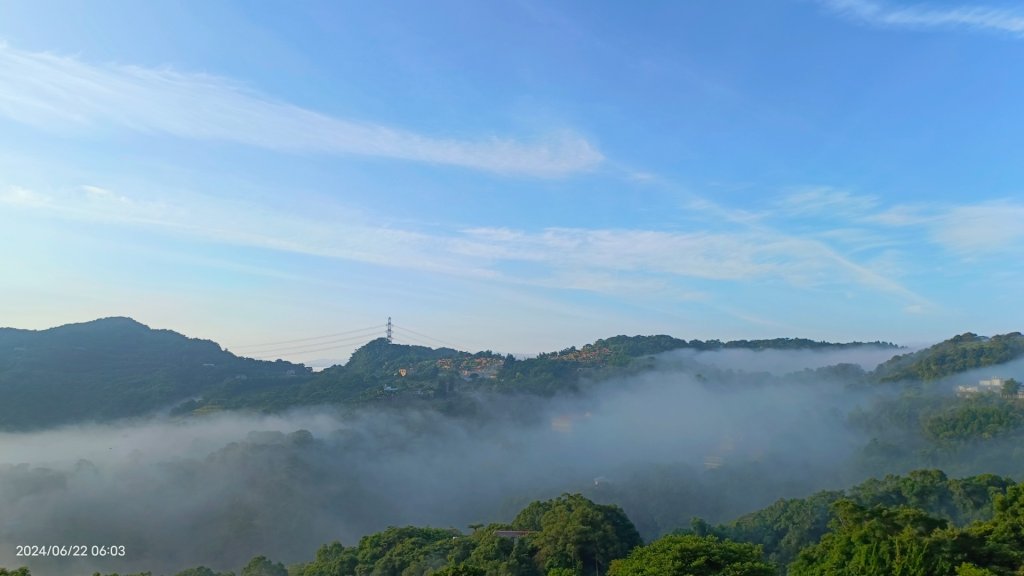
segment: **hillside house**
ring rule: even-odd
[[[1004,385],[1013,379],[1007,378],[993,378],[980,380],[977,385],[968,386],[964,385],[957,386],[956,391],[957,396],[964,397],[976,396],[982,394],[1002,394]],[[1024,391],[1017,393],[1017,398],[1024,398]]]
[[[980,380],[978,385],[979,389],[986,391],[997,392],[1001,391],[1003,386],[1009,379],[1003,378],[993,378],[985,380]]]

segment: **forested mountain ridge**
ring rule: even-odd
[[[909,380],[930,381],[973,369],[1000,364],[1024,357],[1024,336],[1019,332],[1015,332],[987,337],[968,332],[913,353],[898,355],[878,366],[873,375],[877,379],[882,382],[891,382]]]
[[[189,338],[169,330],[154,330],[129,318],[113,317],[37,331],[0,327],[0,430],[36,428],[86,420],[103,420],[143,414],[166,407],[191,396],[202,394],[216,384],[233,379],[252,381],[285,379],[308,374],[305,366],[282,361],[270,362],[238,357],[225,351],[212,341]]]
[[[719,350],[828,350],[867,346],[898,349],[893,343],[833,343],[791,338],[727,342],[678,339],[667,335],[637,336],[620,335],[585,345],[521,359],[488,351],[472,353],[446,348],[435,349],[421,346],[389,343],[385,338],[375,339],[356,350],[346,364],[333,366],[303,381],[269,382],[259,388],[246,382],[229,382],[210,391],[203,398],[181,406],[178,413],[227,409],[253,409],[263,411],[276,411],[296,406],[323,404],[357,405],[377,402],[393,406],[426,404],[450,413],[472,413],[473,409],[471,395],[480,393],[525,394],[543,397],[578,392],[585,383],[644,371],[653,367],[651,360],[655,355],[676,350],[707,352]]]
[[[155,330],[128,318],[107,318],[44,330],[0,329],[0,392],[6,400],[0,404],[0,430],[30,429],[76,422],[137,416],[172,407],[176,415],[235,409],[276,411],[295,406],[326,404],[357,405],[382,402],[387,404],[424,403],[453,412],[467,411],[465,391],[549,396],[577,391],[581,383],[650,369],[652,356],[676,350],[707,352],[730,350],[835,350],[865,346],[898,349],[893,343],[832,343],[798,338],[722,341],[685,340],[665,335],[612,337],[523,360],[489,351],[471,353],[452,349],[394,344],[381,337],[356,350],[348,362],[314,374],[305,366],[282,361],[270,362],[238,357],[212,341],[190,338],[169,330]],[[862,379],[887,381],[921,378],[1002,362],[1024,355],[1024,337],[1017,333],[984,338],[968,333],[913,354],[898,355]]]
[[[855,346],[795,339],[729,342],[682,340],[666,336],[619,336],[521,361],[487,351],[472,354],[447,348],[435,349],[389,343],[381,337],[359,348],[344,366],[335,366],[315,375],[303,365],[282,361],[268,362],[236,356],[212,341],[186,337],[173,331],[152,329],[130,318],[114,317],[42,330],[0,329],[0,430],[32,429],[77,422],[138,416],[178,404],[176,414],[239,408],[271,411],[299,405],[393,401],[396,397],[452,403],[458,400],[452,393],[467,382],[486,384],[477,388],[548,395],[574,388],[581,377],[606,368],[627,366],[636,358],[680,348],[703,350],[744,347],[753,349]]]

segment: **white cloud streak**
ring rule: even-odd
[[[475,228],[428,233],[411,229],[386,227],[355,217],[330,217],[271,211],[208,196],[176,194],[174,203],[138,199],[117,191],[90,185],[63,192],[51,192],[48,202],[27,202],[23,199],[43,197],[26,191],[0,199],[3,203],[63,218],[130,225],[223,243],[248,246],[517,285],[595,292],[620,296],[650,296],[654,293],[673,301],[706,299],[706,294],[685,286],[689,280],[732,282],[781,281],[800,288],[857,284],[919,305],[927,302],[894,280],[834,250],[821,240],[785,234],[760,225],[722,232],[619,229],[551,228],[534,231],[504,228]],[[709,203],[713,212],[724,210]]]
[[[737,280],[780,275],[794,277],[811,269],[807,262],[794,266],[795,256],[806,252],[806,247],[793,240],[746,233],[677,232],[621,229],[596,229],[550,228],[537,232],[500,229],[479,228],[466,230],[450,247],[457,253],[507,260],[533,262],[564,269],[598,269],[625,272],[647,272],[715,280]]]
[[[951,250],[963,256],[971,256],[979,254],[1019,250],[1024,239],[1024,229],[1021,224],[1024,220],[1024,205],[1003,200],[955,207],[946,212],[933,228],[933,234],[936,240]]]
[[[8,186],[6,190],[0,191],[0,203],[6,204],[19,207],[35,207],[39,208],[46,207],[49,203],[49,198],[26,188],[18,186]]]
[[[0,187],[0,202],[10,217],[33,213],[45,217],[128,226],[224,244],[261,248],[520,287],[584,291],[626,298],[656,298],[675,302],[709,300],[707,288],[695,282],[756,283],[780,282],[801,290],[840,289],[856,286],[897,298],[914,310],[932,310],[936,306],[901,282],[911,255],[930,245],[964,262],[1024,251],[1024,205],[1010,199],[958,205],[879,205],[875,199],[818,191],[788,196],[764,211],[729,215],[731,210],[704,199],[688,204],[729,225],[685,230],[550,228],[535,230],[487,227],[426,231],[407,226],[382,225],[374,216],[328,210],[315,213],[265,208],[249,203],[176,191],[172,201],[158,199],[159,193],[144,194],[90,184],[66,189],[33,190],[16,186]],[[794,216],[807,223],[812,214],[829,216],[801,234],[784,231]],[[834,235],[836,224],[857,226],[853,234]]]
[[[1019,253],[1024,250],[1024,229],[1020,224],[1024,219],[1024,203],[1006,199],[996,199],[972,204],[939,206],[929,205],[899,205],[866,217],[863,221],[895,228],[917,229],[924,232],[931,241],[963,259],[971,259],[994,254]]]
[[[779,211],[786,216],[797,217],[818,217],[827,216],[835,218],[849,218],[861,215],[874,209],[878,203],[876,198],[868,196],[855,195],[849,192],[825,186],[800,188],[776,201]]]
[[[598,148],[586,139],[567,130],[556,133],[541,141],[527,143],[512,139],[489,137],[473,141],[433,137],[379,124],[338,118],[275,100],[219,77],[177,71],[167,68],[156,69],[121,65],[92,65],[77,58],[21,51],[0,43],[0,115],[24,124],[65,132],[86,129],[123,129],[195,140],[229,142],[284,152],[370,156],[467,168],[503,174],[542,177],[559,177],[596,168],[604,159]]]
[[[880,205],[879,200],[824,188],[802,189],[758,212],[739,212],[699,198],[686,205],[713,218],[716,224],[684,230],[606,229],[554,227],[537,230],[493,227],[429,230],[380,222],[376,217],[321,206],[315,214],[297,209],[278,209],[195,193],[125,190],[91,183],[65,189],[32,190],[16,186],[0,187],[0,202],[12,218],[21,213],[104,224],[118,224],[224,244],[254,247],[515,286],[584,291],[629,298],[655,297],[670,301],[708,300],[707,288],[696,282],[766,283],[781,282],[802,290],[831,290],[856,286],[897,298],[917,310],[931,310],[935,305],[900,282],[912,254],[929,245],[966,262],[993,255],[1016,254],[1024,250],[1024,235],[1017,223],[1024,221],[1024,205],[1011,199],[956,205]],[[797,234],[789,227],[795,217],[806,230]]]
[[[956,27],[1007,33],[1024,37],[1024,14],[1010,10],[981,6],[972,6],[968,5],[949,8],[929,8],[925,5],[895,8],[883,3],[866,0],[823,0],[823,4],[836,12],[868,23],[885,26],[922,28],[941,27]]]

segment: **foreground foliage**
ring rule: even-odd
[[[632,523],[619,507],[597,504],[575,493],[530,504],[509,524],[475,525],[469,535],[454,529],[395,527],[362,538],[356,546],[347,547],[337,541],[322,546],[310,562],[287,567],[259,555],[241,569],[238,576],[579,576],[602,573],[611,576],[809,576],[825,574],[836,576],[1013,576],[1024,572],[1024,486],[992,475],[950,480],[941,471],[927,470],[863,483],[846,491],[823,492],[806,499],[783,501],[728,525],[713,528],[697,520],[693,529],[643,545]],[[178,572],[172,576],[236,576],[203,566]],[[0,569],[0,576],[32,576],[27,568]],[[107,576],[157,576],[147,572]]]
[[[750,544],[723,541],[713,536],[681,535],[669,535],[649,545],[636,548],[627,558],[613,561],[607,576],[774,576],[776,567],[764,561],[760,547]]]
[[[982,475],[960,479],[950,479],[940,470],[919,470],[904,476],[889,475],[882,479],[872,479],[845,491],[824,491],[802,499],[781,500],[764,509],[744,516],[728,524],[705,530],[724,538],[755,543],[762,546],[771,561],[784,565],[793,561],[801,550],[819,541],[829,530],[829,523],[836,515],[835,504],[845,501],[868,510],[876,507],[916,509],[953,526],[964,526],[973,522],[990,519],[993,514],[993,501],[1015,485],[1011,479],[992,475]]]

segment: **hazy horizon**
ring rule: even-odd
[[[146,326],[153,330],[170,330],[186,337],[214,341],[226,351],[241,357],[271,360],[281,359],[291,361],[288,357],[296,354],[268,354],[263,351],[268,349],[267,344],[254,348],[244,347],[233,349],[221,343],[199,335],[182,333],[172,328],[156,326]],[[878,343],[895,345],[899,348],[884,348],[879,351],[880,359],[875,365],[896,354],[903,354],[921,349],[957,334],[952,334],[935,341],[911,343],[898,343],[879,338],[870,341],[856,342],[868,346]],[[462,352],[477,353],[485,350],[461,349],[449,344],[429,341],[425,335],[413,336],[417,341],[411,341],[402,337],[408,335],[398,328],[393,340],[395,344],[404,345],[423,346],[433,348],[452,348]],[[339,347],[330,343],[336,342],[338,338],[327,335],[301,339],[301,343],[288,342],[284,344],[270,345],[269,349],[289,349],[294,347],[321,348],[326,345],[330,348]],[[531,358],[572,347],[580,348],[595,341],[570,343],[556,349],[538,350],[526,353],[501,350],[487,350],[502,355],[511,355],[518,359]],[[335,365],[345,365],[350,358],[351,353],[343,359],[322,357],[293,362],[303,364],[317,371]],[[26,328],[11,326],[0,326],[0,329],[43,331],[70,325],[85,324],[99,320],[123,318],[144,324],[133,318],[122,316],[92,319],[84,322],[74,322],[39,328]],[[374,340],[386,337],[386,329],[381,325],[381,334],[358,336],[366,340],[359,344],[344,344],[345,347],[352,346],[358,348]],[[769,350],[750,350],[746,361],[756,360],[758,356],[766,357],[781,351],[768,349]],[[674,334],[665,334],[686,341],[700,340],[705,342],[709,340],[698,336],[681,336]],[[818,351],[808,350],[809,357],[826,357]],[[836,344],[851,344],[855,341],[840,340],[829,342]],[[609,333],[598,339],[604,339],[622,335]],[[799,336],[779,335],[778,338],[799,338]],[[342,336],[346,342],[353,339],[348,336]],[[820,367],[831,364],[826,362],[813,367]],[[634,335],[625,336],[649,336],[652,334]],[[863,366],[867,371],[874,366]]]

